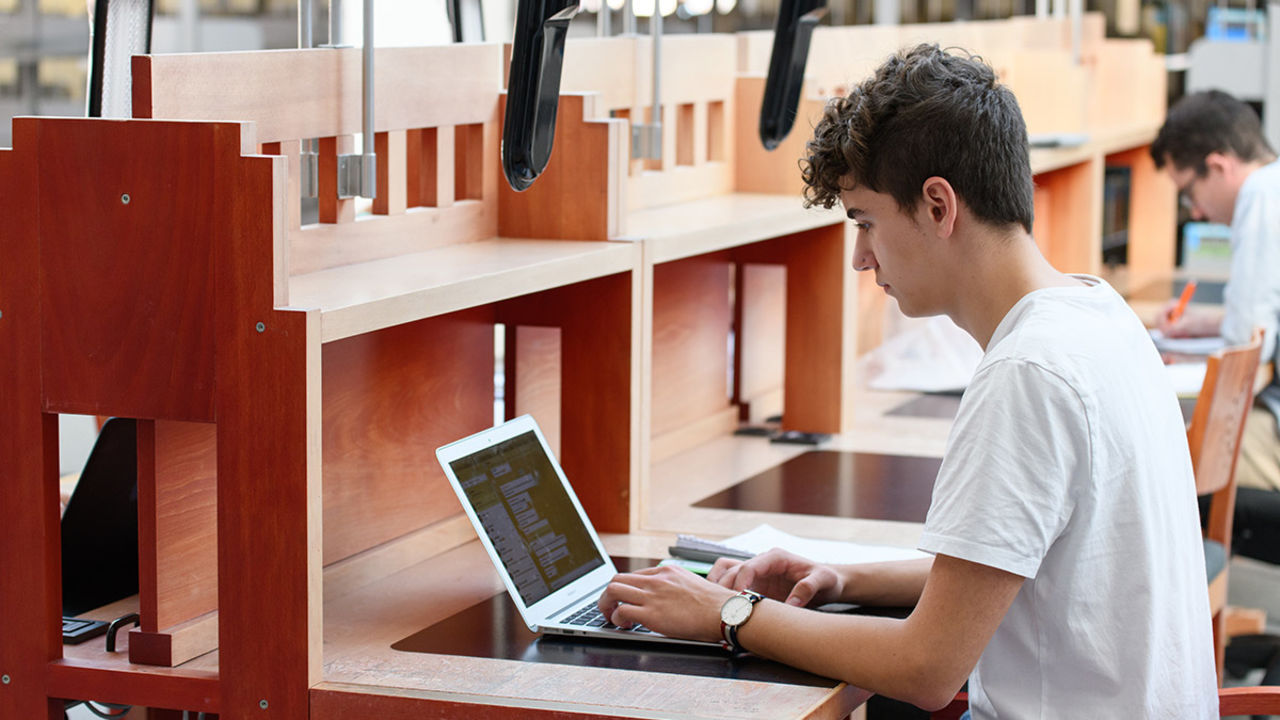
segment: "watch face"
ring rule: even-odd
[[[721,614],[721,618],[723,622],[729,625],[737,626],[750,617],[753,607],[753,603],[747,598],[741,595],[735,595],[727,600],[722,607]]]

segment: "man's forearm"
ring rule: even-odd
[[[918,601],[933,564],[933,557],[921,559],[839,566],[837,570],[843,578],[842,601],[863,605],[880,606],[914,606]]]

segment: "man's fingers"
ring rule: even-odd
[[[756,576],[756,569],[753,563],[749,561],[740,566],[731,586],[734,589],[739,591],[751,588]]]
[[[794,585],[790,593],[786,599],[786,604],[801,607],[806,607],[814,598],[818,589],[818,582],[812,574],[803,578]]]
[[[620,628],[628,629],[637,624],[643,624],[638,616],[642,613],[642,608],[637,605],[624,603],[617,606],[609,617],[610,622]]]
[[[644,599],[645,591],[629,582],[627,575],[618,575],[606,586],[597,603],[600,610],[607,616],[611,615],[620,603],[639,603]]]
[[[707,576],[707,580],[723,585],[722,579],[728,574],[736,573],[736,568],[741,565],[741,561],[734,559],[724,557],[720,557],[713,563],[712,567]]]

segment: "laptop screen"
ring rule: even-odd
[[[534,432],[530,431],[453,461],[450,466],[525,604],[532,605],[574,580],[605,564],[546,453]]]

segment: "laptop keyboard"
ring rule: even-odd
[[[607,620],[596,604],[590,604],[585,606],[565,619],[563,624],[585,627],[596,627],[608,629],[621,629]],[[644,633],[653,633],[649,629],[641,625],[635,625],[628,631]]]

